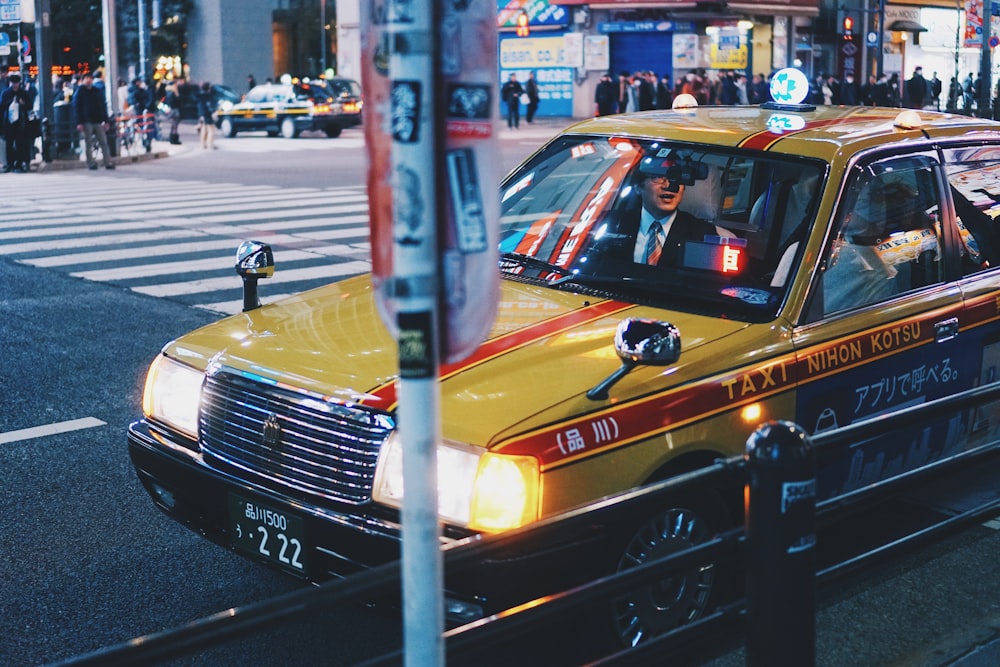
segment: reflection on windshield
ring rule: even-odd
[[[716,308],[749,308],[773,312],[782,299],[792,271],[796,252],[812,221],[824,166],[813,161],[764,158],[757,155],[693,145],[613,137],[566,136],[557,140],[508,179],[501,190],[501,252],[519,260],[501,263],[504,273],[560,284],[600,285],[617,298],[628,298],[636,285],[665,301],[675,297]],[[614,293],[617,278],[624,293]]]

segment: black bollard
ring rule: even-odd
[[[803,667],[815,664],[815,585],[816,563],[815,515],[816,489],[815,455],[808,435],[792,422],[776,421],[762,425],[748,439],[746,448],[747,480],[745,491],[746,548],[747,556],[746,581],[747,627],[746,666],[751,667]]]
[[[52,162],[53,158],[52,154],[53,144],[53,140],[51,124],[48,117],[45,117],[40,120],[41,153],[43,162],[48,163]]]

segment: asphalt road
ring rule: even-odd
[[[63,433],[0,443],[0,665],[42,665],[295,589],[299,582],[256,566],[173,523],[154,508],[132,472],[126,451],[125,426],[139,414],[141,388],[147,363],[166,340],[212,320],[213,316],[172,303],[0,260],[3,362],[0,366],[0,430],[8,440],[22,429],[89,419],[99,425]],[[324,620],[321,635],[337,645],[336,660],[322,660],[326,664],[352,664],[392,642],[399,633],[384,614],[356,607]],[[316,654],[303,656],[301,651],[320,649],[319,642],[304,642],[300,634],[287,630],[274,636],[240,644],[222,660],[208,656],[191,664],[261,664],[315,664]]]
[[[137,416],[146,364],[167,340],[218,317],[181,304],[67,276],[59,272],[16,264],[0,252],[0,574],[0,664],[13,667],[47,664],[299,588],[299,582],[253,564],[202,539],[163,516],[153,506],[133,474],[126,452],[125,426]],[[1000,633],[1000,532],[992,523],[969,530],[823,592],[817,617],[817,664],[823,666],[893,665],[974,667],[999,664],[990,650]],[[363,157],[358,144],[326,139],[325,147],[284,150],[286,140],[275,140],[274,150],[248,151],[256,137],[236,137],[209,154],[185,145],[172,158],[128,166],[136,172],[216,182],[345,185],[361,182]],[[400,630],[392,615],[364,607],[351,607],[317,619],[315,624],[284,626],[175,664],[194,665],[352,665],[400,645]],[[503,134],[501,150],[505,167],[531,150],[551,128],[544,127]],[[706,656],[704,663],[719,667],[744,665],[743,652],[720,641],[721,655]],[[22,178],[27,187],[45,187],[45,173],[0,178]],[[167,205],[182,192],[137,193],[137,197],[161,197]],[[126,171],[93,173],[95,186]],[[61,433],[53,425],[76,429]],[[23,431],[48,426],[48,432]]]

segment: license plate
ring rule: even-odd
[[[301,518],[287,512],[276,510],[230,493],[229,498],[230,528],[233,545],[239,549],[268,561],[278,566],[301,576],[306,576],[306,546],[304,538],[304,523]]]

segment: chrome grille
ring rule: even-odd
[[[255,481],[271,488],[285,487],[316,496],[356,504],[370,502],[378,451],[392,429],[391,417],[365,408],[346,406],[285,390],[230,374],[222,373],[206,379],[200,418],[201,445],[207,460],[215,459],[259,477]],[[280,436],[274,428],[275,420],[280,428]]]

